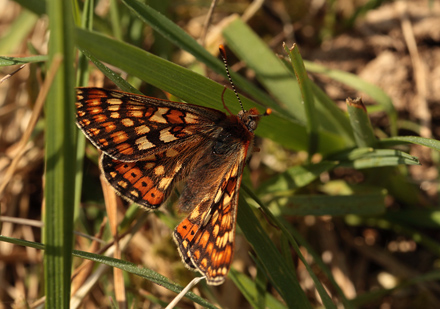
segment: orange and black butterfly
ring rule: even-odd
[[[181,180],[186,180],[177,206],[190,214],[174,229],[174,238],[185,265],[190,269],[200,271],[206,278],[208,284],[218,285],[223,283],[230,268],[234,250],[235,230],[239,188],[246,159],[253,145],[254,132],[261,116],[255,108],[240,111],[237,115],[228,115],[215,109],[100,88],[77,88],[77,124],[91,142],[102,151],[101,164],[102,171],[110,185],[123,197],[149,209],[155,209],[165,202],[169,196],[175,183]]]

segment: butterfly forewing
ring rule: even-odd
[[[112,158],[122,161],[135,161],[140,160],[144,157],[185,143],[195,135],[208,134],[214,125],[226,117],[224,113],[207,107],[202,109],[198,106],[169,101],[117,91],[112,91],[99,88],[77,88],[77,124],[93,144]]]
[[[195,105],[174,102],[138,95],[98,88],[77,88],[77,124],[93,144],[103,152],[101,160],[101,169],[107,180],[118,193],[129,200],[149,208],[157,208],[166,201],[175,183],[180,180],[186,180],[179,202],[179,209],[190,213],[175,229],[174,237],[185,265],[190,269],[197,270],[206,276],[208,284],[217,285],[223,283],[229,270],[233,255],[238,194],[247,153],[253,142],[253,132],[261,115],[255,109],[240,112],[238,116],[227,115],[220,111]]]

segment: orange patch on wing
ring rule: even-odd
[[[226,190],[230,197],[232,195],[236,187],[236,184],[237,178],[233,178],[235,179],[232,179],[228,182]]]
[[[102,125],[108,133],[112,131],[116,128],[116,125],[112,122],[108,122],[104,124],[102,124]]]
[[[99,143],[104,146],[108,146],[108,141],[105,139],[101,139],[100,138]]]
[[[99,114],[97,116],[96,114],[93,118],[95,122],[103,122],[107,120],[107,117],[105,115]]]
[[[176,230],[178,234],[183,238],[181,239],[185,239],[190,242],[191,242],[196,234],[198,227],[197,225],[193,224],[186,218],[177,226]]]
[[[90,88],[88,91],[88,98],[91,99],[98,99],[106,96],[106,92],[100,90],[96,88]]]
[[[124,178],[129,181],[129,182],[133,184],[142,176],[142,172],[137,168],[136,167],[129,170],[125,173],[124,174]]]
[[[113,133],[110,135],[113,139],[114,143],[119,144],[127,140],[128,140],[128,136],[125,132],[121,131],[118,131],[118,132]]]
[[[121,144],[116,146],[116,147],[120,153],[128,155],[132,155],[134,151],[133,147],[131,147],[128,143],[125,143]]]
[[[151,188],[143,197],[143,199],[153,206],[160,205],[162,204],[164,200],[164,193],[154,188]]]
[[[231,245],[227,245],[224,251],[223,250],[224,254],[224,263],[222,264],[229,264],[232,259],[232,249]]]
[[[181,111],[177,110],[170,110],[170,112],[166,115],[165,116],[167,119],[169,123],[173,124],[177,124],[184,123],[184,121],[182,119],[184,115]]]
[[[153,181],[148,177],[146,176],[142,176],[137,182],[132,185],[141,192],[142,192],[143,195],[149,191],[154,185]]]
[[[144,114],[144,117],[148,118],[154,114],[155,110],[154,108],[150,107],[149,107]]]
[[[206,247],[209,241],[210,236],[210,232],[206,231],[204,231],[203,235],[198,239],[198,243],[203,247]]]

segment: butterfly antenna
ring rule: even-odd
[[[220,45],[219,48],[220,53],[224,63],[225,68],[227,75],[228,78],[232,88],[238,100],[242,110],[244,111],[244,109],[242,103],[231,77],[228,67],[226,56],[226,51],[224,45]],[[225,108],[227,109],[226,105]],[[229,112],[229,109],[228,110]]]

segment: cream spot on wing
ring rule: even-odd
[[[232,230],[230,233],[229,231],[229,242],[232,243],[234,242],[234,238],[235,234]]]
[[[159,183],[159,188],[162,189],[168,188],[172,180],[172,177],[165,177],[161,179]]]
[[[138,145],[138,149],[140,150],[144,150],[149,149],[155,147],[155,145],[149,141],[146,137],[147,136],[143,136],[139,138],[134,142]]]
[[[226,205],[230,203],[232,196],[229,196],[229,194],[224,194],[223,205]]]
[[[214,202],[217,203],[220,199],[222,195],[222,190],[218,190],[218,191],[214,199]]]
[[[110,115],[111,118],[120,118],[120,114],[117,112],[112,112]]]
[[[191,113],[186,113],[186,117],[185,115],[184,120],[187,124],[193,124],[197,123],[199,119],[198,116],[195,115]]]
[[[182,165],[181,161],[180,163],[179,161],[174,169],[174,173],[176,173],[181,169]]]
[[[135,129],[137,135],[143,135],[149,132],[150,132],[150,128],[148,126],[144,125],[140,125],[139,127],[138,125]]]
[[[137,118],[141,118],[143,115],[142,111],[134,110],[129,110],[131,111],[127,111],[127,116]]]
[[[188,217],[189,219],[193,219],[197,218],[200,214],[199,210],[197,209],[199,208],[195,208],[190,214]]]
[[[121,119],[123,120],[121,121],[124,126],[126,127],[130,127],[134,125],[134,124],[133,120],[132,120],[128,118],[123,118],[125,119]]]
[[[114,112],[119,111],[119,106],[117,105],[111,105],[106,108],[110,111]]]
[[[159,139],[165,143],[168,143],[177,140],[178,138],[174,136],[174,135],[169,132],[170,128],[167,128],[162,130],[161,129]]]
[[[231,176],[236,176],[238,172],[238,170],[239,164],[238,164],[234,165],[234,166],[231,172]]]
[[[217,237],[215,240],[216,246],[217,248],[221,248],[222,237]]]
[[[219,211],[217,210],[213,213],[212,218],[212,222],[217,222],[219,214]],[[219,226],[217,225],[216,225],[217,227]]]
[[[93,107],[95,108],[91,108],[89,111],[90,114],[101,114],[102,112],[102,108],[98,107]]]
[[[220,228],[218,224],[217,223],[214,227],[212,234],[214,238],[217,238],[218,234]],[[214,220],[213,222],[215,222]]]
[[[119,106],[116,106],[122,104],[122,100],[121,100],[117,98],[111,98],[107,100],[107,103],[113,105],[117,105],[114,107],[118,107],[119,109]]]
[[[139,197],[139,195],[137,191],[133,190],[129,192],[131,193],[129,194],[131,194],[136,197]]]
[[[230,226],[230,222],[229,218],[231,217],[227,216],[223,216],[221,220],[221,226]]]
[[[151,116],[149,120],[153,122],[162,123],[167,123],[167,121],[163,116],[163,114],[167,113],[169,110],[169,108],[159,107],[155,114]]]
[[[126,181],[122,181],[122,180],[118,182],[118,185],[123,188],[125,189],[127,186],[127,182]]]
[[[160,166],[157,166],[154,170],[156,176],[160,176],[164,174],[165,170],[164,171],[164,166],[162,165],[158,165]]]

